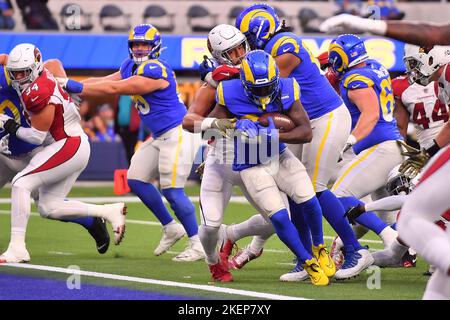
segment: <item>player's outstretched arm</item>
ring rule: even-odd
[[[122,77],[120,71],[118,71],[114,73],[103,77],[93,77],[85,79],[81,82],[86,84],[89,83],[96,83],[104,81],[117,81],[122,80]]]
[[[198,89],[196,93],[193,101],[189,107],[187,113],[183,119],[182,125],[184,129],[193,133],[200,132],[195,130],[200,129],[200,125],[209,113],[215,101],[215,94],[216,90],[212,87],[205,83]]]
[[[287,132],[280,132],[279,137],[280,141],[293,144],[307,143],[311,142],[312,138],[312,130],[309,118],[300,101],[296,99],[289,110],[288,115],[297,127]]]
[[[163,89],[169,86],[169,82],[163,79],[155,79],[139,76],[131,76],[133,77],[118,81],[105,81],[94,83],[83,83],[82,86],[81,96],[93,96],[95,97],[109,95],[140,95],[147,94],[154,91]]]
[[[375,90],[371,87],[368,88],[354,89],[348,91],[348,96],[351,101],[357,106],[361,113],[359,118],[351,134],[351,135],[355,137],[356,141],[359,141],[368,136],[375,126],[378,121],[379,117],[379,102]]]
[[[44,67],[50,71],[55,77],[62,78],[67,78],[67,75],[64,69],[62,62],[58,59],[49,59],[44,62]]]
[[[400,99],[395,99],[395,103],[394,116],[396,120],[398,128],[403,137],[406,138],[409,121],[410,114],[409,113],[403,104]]]

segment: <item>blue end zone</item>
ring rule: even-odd
[[[84,283],[82,277],[80,289],[68,289],[66,281],[17,275],[0,274],[0,301],[3,300],[187,300],[198,299],[198,297],[181,296],[164,294],[156,292],[143,291],[114,287],[95,285]]]

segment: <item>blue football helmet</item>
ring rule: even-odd
[[[161,36],[159,32],[155,27],[150,24],[140,24],[131,29],[129,35],[128,43],[130,58],[133,59],[136,64],[141,64],[141,63],[150,59],[157,59],[160,54],[162,41],[161,40]],[[132,45],[136,42],[142,42],[146,43],[150,46],[149,50],[144,52],[138,51],[132,52]]]
[[[274,8],[266,4],[253,4],[242,11],[236,19],[235,25],[246,37],[251,47],[255,49],[262,49],[269,40],[281,27],[280,20]]]
[[[339,36],[331,41],[329,48],[329,58],[328,60],[332,69],[339,75],[343,75],[350,68],[356,65],[369,59],[363,40],[357,36],[352,34],[345,34]]]
[[[273,101],[279,92],[279,71],[274,59],[267,53],[262,50],[256,50],[248,53],[241,63],[240,78],[243,84],[246,94],[250,99],[264,110],[265,110],[267,104]]]

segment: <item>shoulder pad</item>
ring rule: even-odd
[[[155,79],[166,78],[168,78],[168,71],[165,65],[159,61],[157,60],[148,60],[140,65],[136,71],[136,75],[139,75]]]
[[[393,92],[395,99],[401,100],[402,95],[403,93],[410,85],[407,78],[404,76],[400,76],[398,77],[393,79],[392,82],[392,86]]]
[[[44,73],[36,79],[22,94],[22,98],[27,110],[31,112],[39,112],[48,105],[51,98],[53,94],[56,84],[53,80],[49,78]]]
[[[354,73],[347,75],[343,81],[343,85],[345,88],[352,89],[357,89],[366,88],[374,86],[374,83],[372,79],[371,79],[367,76],[360,73],[354,72]]]
[[[298,40],[289,35],[282,35],[275,41],[272,47],[268,53],[272,55],[274,57],[287,53],[296,53],[298,54],[300,52],[301,44]]]

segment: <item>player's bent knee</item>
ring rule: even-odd
[[[59,206],[58,202],[52,201],[40,201],[38,205],[38,211],[40,215],[44,218],[47,218],[52,219],[53,215],[57,212]]]

